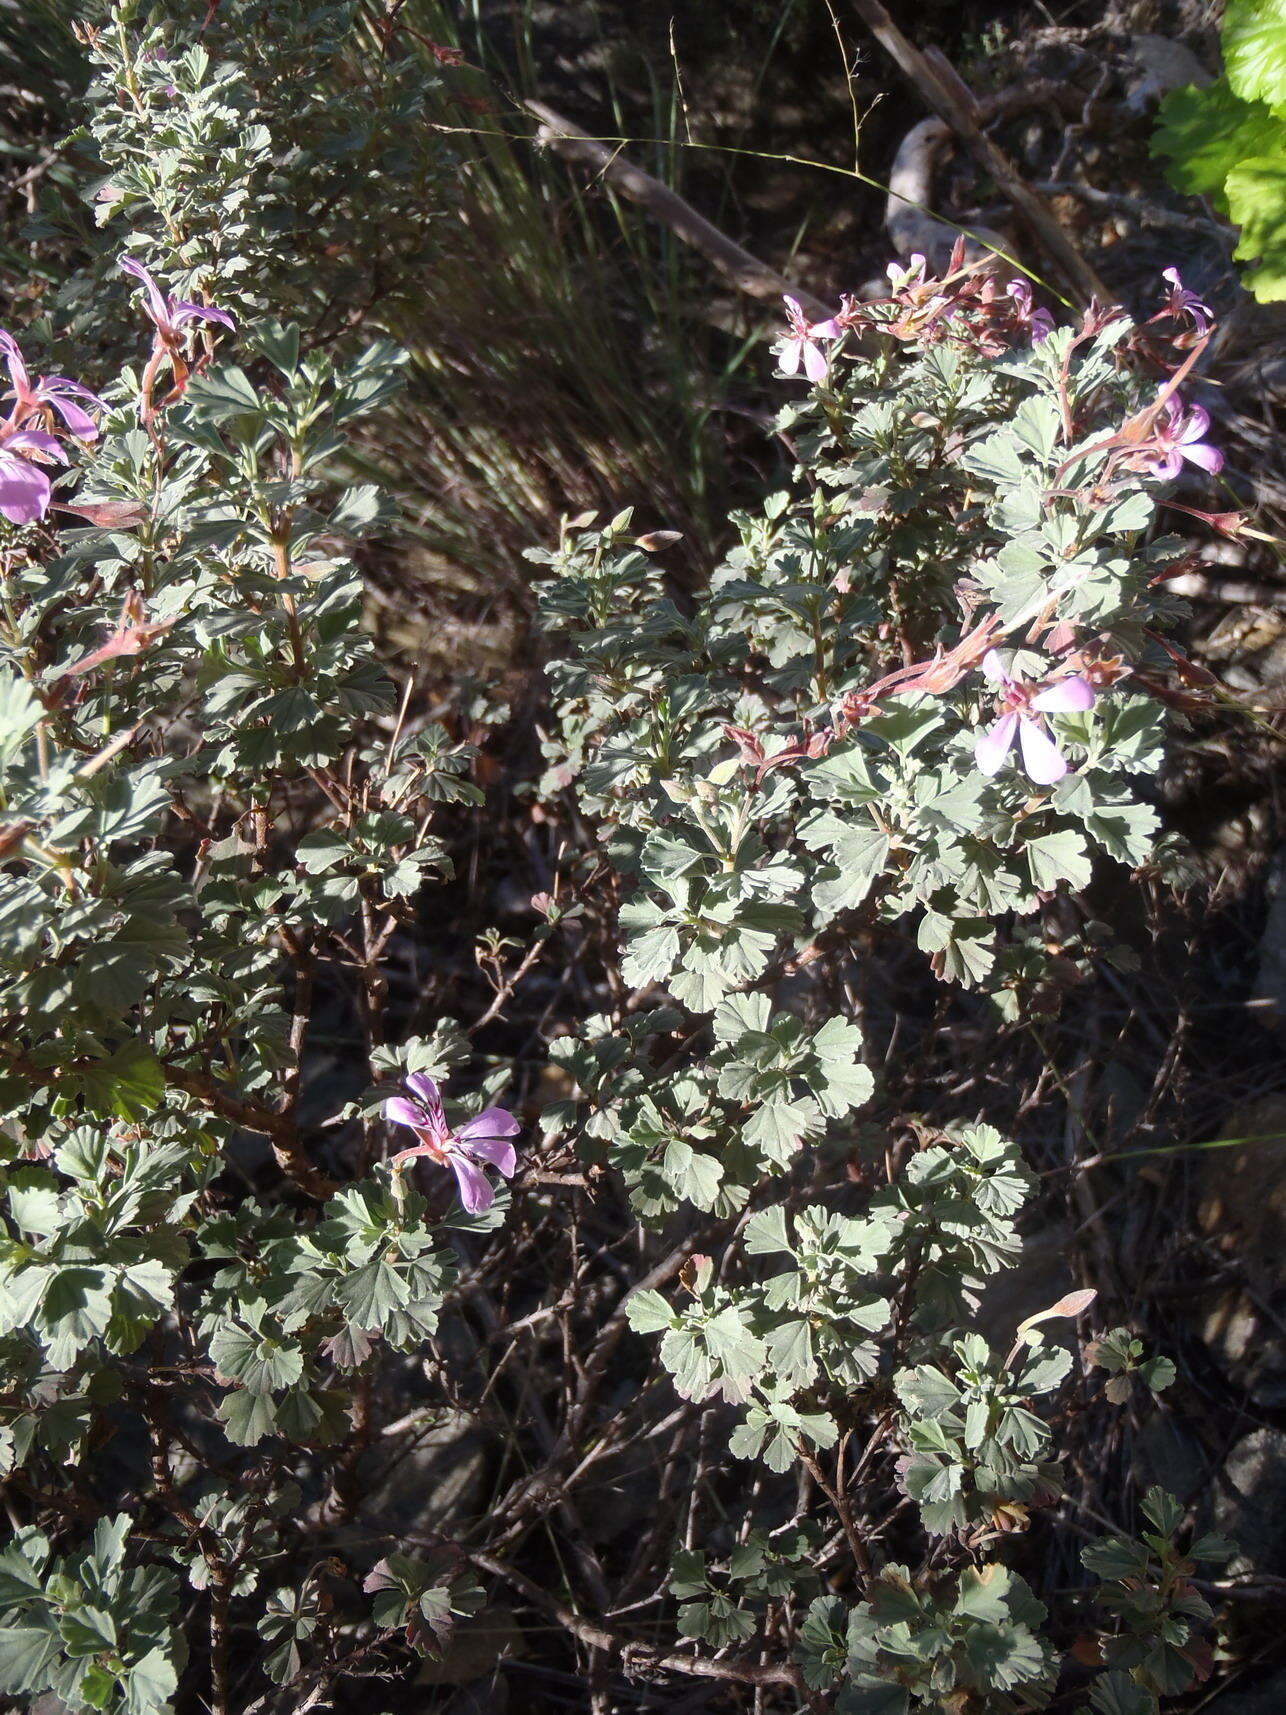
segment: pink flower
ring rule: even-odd
[[[147,313],[156,326],[162,344],[170,351],[177,351],[181,345],[180,330],[188,323],[194,321],[214,322],[235,330],[235,321],[229,313],[213,306],[205,306],[192,301],[172,299],[161,290],[151,273],[135,259],[127,256],[120,260],[121,268],[143,283],[147,294]]]
[[[440,1166],[449,1166],[455,1174],[464,1208],[471,1214],[484,1212],[494,1203],[494,1188],[476,1163],[483,1162],[494,1167],[506,1178],[513,1177],[517,1164],[516,1151],[508,1140],[520,1130],[518,1120],[501,1108],[488,1108],[453,1132],[447,1124],[438,1084],[425,1074],[410,1074],[405,1081],[412,1097],[395,1096],[385,1102],[383,1113],[387,1121],[410,1128],[420,1141],[390,1158],[395,1168],[424,1155]]]
[[[830,340],[839,337],[843,330],[834,319],[812,324],[808,322],[801,305],[793,296],[784,295],[790,333],[779,343],[779,359],[782,373],[793,376],[798,373],[801,361],[807,378],[816,386],[827,380],[829,360],[818,344],[818,340]]]
[[[1195,293],[1184,287],[1179,272],[1176,268],[1167,268],[1161,275],[1170,287],[1161,313],[1180,318],[1187,317],[1191,319],[1196,333],[1200,335],[1206,333],[1213,324],[1213,314],[1209,306]]]
[[[81,439],[91,441],[97,438],[98,430],[92,419],[74,400],[82,399],[101,409],[106,408],[102,400],[81,384],[61,376],[40,377],[33,383],[17,342],[5,330],[0,330],[0,347],[10,378],[10,386],[3,397],[14,400],[10,422],[16,426],[51,409],[59,415],[69,431]]]
[[[1027,329],[1032,345],[1040,343],[1054,331],[1054,321],[1050,312],[1042,307],[1033,309],[1031,288],[1027,280],[1017,279],[1010,283],[1009,295],[1016,305],[1015,320],[1019,327]]]
[[[41,430],[20,428],[7,424],[0,427],[0,514],[14,524],[23,525],[30,524],[43,517],[50,504],[52,489],[49,478],[36,460],[68,464],[67,455],[53,435]]]
[[[1179,474],[1185,461],[1215,475],[1223,468],[1223,453],[1203,440],[1210,423],[1209,413],[1198,405],[1185,411],[1176,397],[1167,401],[1155,426],[1147,466],[1153,475],[1168,480]]]
[[[921,253],[913,253],[905,267],[897,262],[890,262],[885,269],[894,294],[899,294],[923,286],[926,281],[926,257]]]
[[[1017,737],[1025,771],[1032,780],[1041,785],[1054,784],[1068,773],[1068,764],[1039,717],[1049,712],[1083,712],[1093,705],[1097,696],[1087,680],[1077,674],[1049,684],[1042,690],[1019,680],[1009,673],[999,652],[993,648],[984,656],[981,665],[986,676],[1003,688],[1004,713],[975,743],[975,758],[978,768],[989,777],[1004,767]]]

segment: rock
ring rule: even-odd
[[[441,1659],[426,1658],[417,1672],[416,1684],[468,1686],[471,1695],[477,1691],[481,1681],[490,1696],[499,1677],[495,1670],[503,1658],[525,1655],[522,1630],[512,1608],[503,1603],[492,1603],[477,1614],[459,1621]],[[478,1710],[491,1710],[495,1704],[474,1704]]]
[[[1286,1432],[1266,1426],[1252,1431],[1234,1445],[1224,1465],[1213,1502],[1214,1527],[1237,1543],[1238,1554],[1228,1567],[1230,1574],[1252,1571],[1262,1576],[1280,1576],[1286,1572]]]
[[[1159,1485],[1185,1504],[1190,1504],[1208,1490],[1209,1462],[1199,1440],[1175,1414],[1165,1411],[1159,1411],[1149,1415],[1135,1441],[1133,1448],[1134,1473],[1141,1492],[1153,1485]]]
[[[952,132],[941,119],[931,117],[917,122],[902,141],[891,169],[885,219],[886,228],[898,254],[905,259],[916,253],[925,255],[930,275],[945,273],[958,236],[957,228],[932,215],[935,171],[939,157],[951,141]],[[1005,267],[996,257],[997,250],[1013,255],[1013,240],[985,226],[972,226],[964,248],[969,265]]]
[[[977,1329],[995,1346],[1008,1347],[1020,1322],[1050,1307],[1081,1284],[1073,1275],[1068,1259],[1071,1253],[1071,1232],[1065,1225],[1056,1224],[1039,1229],[1025,1237],[1015,1266],[997,1274],[984,1290],[976,1316]],[[1047,1331],[1051,1339],[1061,1338],[1068,1324],[1050,1324]]]
[[[1162,36],[1144,33],[1133,37],[1130,46],[1130,55],[1136,73],[1129,81],[1125,105],[1132,113],[1142,114],[1157,103],[1169,91],[1190,85],[1207,86],[1213,81],[1211,75],[1191,51],[1182,43]]]
[[[1235,1686],[1221,1693],[1210,1703],[1203,1705],[1203,1715],[1280,1715],[1286,1708],[1286,1670],[1279,1670],[1265,1678],[1238,1680]]]
[[[376,1484],[366,1490],[363,1510],[394,1533],[399,1529],[418,1535],[442,1532],[477,1514],[484,1500],[484,1481],[491,1440],[472,1415],[462,1411],[444,1410],[432,1428],[408,1432],[403,1454],[388,1468],[396,1453],[396,1445],[377,1445],[366,1455],[359,1470],[366,1483]]]
[[[1267,1410],[1286,1407],[1286,1345],[1281,1332],[1286,1323],[1286,1282],[1280,1264],[1286,1249],[1286,1097],[1275,1095],[1230,1115],[1221,1130],[1225,1137],[1253,1140],[1206,1153],[1197,1218],[1201,1231],[1228,1259],[1237,1277],[1208,1291],[1195,1307],[1196,1330],[1228,1377]]]
[[[584,1501],[577,1500],[586,1535],[596,1548],[604,1548],[630,1533],[643,1533],[654,1519],[661,1474],[660,1460],[650,1447],[651,1457],[642,1448],[632,1447],[606,1455],[596,1463],[583,1491]]]

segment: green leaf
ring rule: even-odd
[[[382,1328],[394,1313],[408,1305],[411,1296],[407,1280],[382,1256],[378,1256],[355,1270],[337,1285],[335,1291],[336,1300],[350,1322],[365,1330]]]
[[[185,402],[198,422],[220,423],[239,415],[260,413],[260,402],[257,392],[244,371],[232,364],[209,370],[191,380],[185,395]]]
[[[1221,50],[1227,77],[1232,88],[1242,99],[1276,105],[1286,102],[1286,0],[1227,0],[1221,35]]]
[[[680,1140],[674,1138],[664,1148],[661,1171],[676,1195],[704,1211],[712,1209],[717,1199],[723,1175],[721,1164],[713,1157],[696,1151]]]
[[[1238,260],[1256,261],[1258,265],[1247,274],[1246,283],[1260,302],[1286,300],[1286,120],[1279,125],[1275,154],[1259,154],[1242,160],[1227,178],[1225,188],[1231,219],[1241,227],[1241,238],[1234,253]]]
[[[642,1334],[661,1332],[670,1328],[676,1319],[675,1313],[663,1296],[655,1290],[647,1289],[633,1294],[628,1300],[626,1306],[627,1319],[631,1328]]]
[[[1020,438],[1011,430],[1003,429],[995,431],[972,442],[959,461],[965,469],[1004,488],[1019,484],[1026,473]]]
[[[887,1681],[878,1681],[868,1674],[859,1674],[841,1692],[835,1704],[836,1715],[908,1715],[912,1707],[910,1693],[891,1678]]]
[[[1024,849],[1033,887],[1042,892],[1053,892],[1064,882],[1074,891],[1088,886],[1091,876],[1091,866],[1082,838],[1071,829],[1062,829],[1051,833],[1030,838]]]
[[[867,896],[875,879],[882,871],[888,856],[889,842],[887,834],[867,820],[843,819],[831,811],[822,811],[800,825],[799,836],[806,847],[825,856],[832,868],[828,868],[814,886],[813,896],[818,909],[828,915],[859,907]]]
[[[36,1694],[45,1690],[50,1684],[50,1669],[62,1654],[60,1642],[51,1617],[44,1625],[32,1623],[0,1625],[0,1691],[17,1695]]]
[[[210,1340],[210,1356],[221,1378],[239,1383],[258,1393],[289,1386],[299,1381],[303,1371],[303,1356],[298,1346],[228,1321],[219,1327]]]
[[[1169,176],[1178,189],[1192,194],[1213,196],[1221,207],[1226,207],[1223,194],[1228,175],[1243,161],[1251,157],[1272,154],[1284,126],[1266,107],[1240,99],[1224,78],[1204,89],[1192,87],[1171,91],[1163,98],[1158,111],[1158,127],[1152,142],[1152,152],[1170,160]]]
[[[1157,1715],[1157,1703],[1155,1697],[1140,1685],[1124,1670],[1114,1669],[1096,1677],[1090,1692],[1090,1703],[1095,1715]]]
[[[230,1391],[219,1401],[216,1409],[228,1439],[237,1445],[252,1446],[275,1432],[276,1424],[276,1413],[271,1395],[242,1388]]]

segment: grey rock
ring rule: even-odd
[[[439,1533],[478,1513],[483,1504],[490,1437],[469,1413],[445,1409],[429,1427],[410,1430],[405,1437],[372,1448],[363,1461],[361,1473],[371,1486],[365,1493],[363,1511],[389,1528],[417,1535]]]
[[[1051,1306],[1081,1283],[1073,1276],[1070,1264],[1071,1246],[1070,1228],[1054,1223],[1025,1236],[1015,1266],[998,1273],[983,1291],[977,1314],[977,1328],[993,1345],[1006,1346],[1013,1340],[1019,1323]],[[1049,1327],[1050,1338],[1059,1338],[1066,1325],[1054,1324]]]
[[[945,272],[958,235],[957,228],[929,213],[934,201],[934,176],[939,157],[951,141],[950,128],[940,119],[932,117],[917,122],[902,141],[891,169],[885,219],[886,228],[897,252],[905,259],[918,252],[926,257],[931,275]],[[996,252],[1013,253],[1013,240],[987,227],[975,225],[970,227],[965,247],[966,260],[971,266],[996,265]]]
[[[1264,1426],[1249,1433],[1235,1444],[1223,1467],[1214,1502],[1214,1528],[1236,1541],[1239,1553],[1229,1566],[1230,1573],[1253,1571],[1261,1575],[1280,1576],[1286,1573],[1286,1432]]]
[[[1158,35],[1145,33],[1133,37],[1130,48],[1130,57],[1135,68],[1135,75],[1129,82],[1126,104],[1131,112],[1141,113],[1153,106],[1169,91],[1194,84],[1202,88],[1213,81],[1210,73],[1183,43]]]
[[[1136,1480],[1141,1491],[1156,1484],[1187,1504],[1208,1490],[1209,1462],[1201,1443],[1176,1415],[1162,1411],[1150,1415],[1134,1443],[1133,1461]]]
[[[634,1446],[607,1455],[595,1465],[577,1496],[578,1506],[587,1535],[596,1547],[603,1548],[631,1533],[645,1533],[654,1519],[661,1473],[659,1461],[643,1449]]]
[[[504,1658],[524,1655],[525,1651],[522,1629],[512,1608],[500,1602],[490,1604],[480,1612],[459,1622],[440,1658],[425,1658],[416,1675],[416,1683],[423,1685],[451,1685],[467,1687],[471,1695],[484,1691],[494,1699],[491,1703],[472,1703],[468,1715],[489,1715],[500,1707],[494,1701],[500,1677],[497,1668]],[[454,1698],[449,1706],[453,1711],[457,1702]],[[465,1715],[463,1706],[457,1715]]]
[[[1254,990],[1254,999],[1268,1001],[1277,1024],[1286,1018],[1286,851],[1279,851],[1273,859],[1268,884],[1269,910],[1260,941],[1258,970]]]
[[[510,1707],[509,1681],[503,1674],[498,1672],[460,1687],[442,1707],[441,1715],[506,1715]]]
[[[1286,1250],[1286,1098],[1276,1094],[1229,1114],[1220,1127],[1220,1137],[1247,1141],[1208,1151],[1203,1162],[1198,1224],[1211,1246],[1227,1259],[1227,1277],[1204,1291],[1192,1308],[1195,1329],[1227,1376],[1267,1410],[1286,1407],[1286,1284],[1280,1262]]]

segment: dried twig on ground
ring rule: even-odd
[[[638,204],[706,258],[739,289],[758,299],[778,300],[788,292],[796,297],[811,320],[825,320],[833,312],[821,300],[794,284],[724,234],[663,183],[641,169],[542,102],[528,99],[522,106],[541,123],[536,139],[554,149],[562,158],[590,166],[619,193]]]
[[[853,0],[859,14],[935,112],[949,124],[982,167],[991,175],[1044,249],[1061,270],[1076,296],[1083,302],[1095,297],[1106,303],[1113,297],[1072,243],[1043,199],[1023,181],[1010,160],[979,127],[976,105],[958,76],[932,64],[899,30],[878,0]]]

